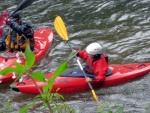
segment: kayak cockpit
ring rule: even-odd
[[[59,76],[63,77],[61,76],[66,77],[84,77],[84,75],[80,68],[73,68],[68,70]],[[85,71],[86,76],[92,78],[96,77],[95,76],[95,74],[92,74],[88,73]],[[109,68],[106,74],[106,77],[111,75],[112,74],[112,70],[110,69]]]

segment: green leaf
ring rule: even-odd
[[[33,72],[31,75],[31,77],[41,82],[45,82],[46,81],[45,78],[45,74],[41,72]]]
[[[67,70],[67,62],[62,62],[64,63],[60,64],[54,72],[53,76],[48,80],[48,86],[51,91],[52,88],[52,84],[53,86],[54,81],[56,78]]]
[[[13,63],[16,65],[15,72],[20,73],[25,73],[26,72],[25,67],[25,66],[20,64],[20,63],[17,62]]]
[[[67,62],[63,62],[63,64],[62,62],[54,72],[54,75],[52,75],[56,77],[55,78],[60,75],[66,71],[68,66],[67,67]]]
[[[29,46],[30,45],[27,45],[25,51],[25,56],[26,58],[25,65],[27,68],[31,68],[34,64],[35,60],[35,56],[33,52],[31,50]]]
[[[43,94],[47,94],[48,93],[49,85],[45,85],[44,87],[43,85]]]
[[[46,101],[47,99],[47,95],[42,94],[41,96],[43,101]]]
[[[34,98],[33,104],[34,103],[38,102],[43,101],[42,99],[42,95],[36,95]]]
[[[54,78],[50,78],[48,81],[47,88],[48,86],[49,91],[51,91],[54,81],[56,78],[52,77]],[[45,92],[46,92],[46,91],[45,90]]]
[[[0,75],[5,75],[9,74],[13,72],[15,72],[15,68],[9,67],[6,68],[0,71]]]
[[[68,66],[67,67],[67,62],[64,62],[60,64],[54,72],[53,76],[49,79],[49,83],[51,83],[51,85],[52,85],[55,79],[59,76],[66,71]]]
[[[102,105],[98,107],[98,111],[99,111],[103,110],[104,106],[105,105]]]
[[[118,108],[116,112],[117,113],[123,113],[124,111],[124,106],[122,106]]]
[[[69,58],[68,56],[67,62],[73,58],[77,55],[77,52],[72,52],[74,53],[70,53]]]
[[[26,105],[25,107],[21,108],[19,113],[27,113],[28,109],[32,106],[35,105],[31,103],[31,104]]]

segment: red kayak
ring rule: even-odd
[[[119,64],[111,65],[110,64],[108,73],[107,73],[105,81],[102,83],[91,82],[92,85],[94,89],[96,88],[113,86],[128,82],[135,79],[145,75],[146,74],[150,72],[150,63],[135,63],[133,64]],[[65,94],[76,93],[84,91],[90,90],[88,85],[86,81],[85,83],[85,79],[84,76],[79,68],[72,68],[74,69],[69,69],[69,70],[61,75],[62,76],[57,77],[54,83],[52,88],[52,92],[55,93],[59,87],[58,93]],[[39,94],[39,92],[31,79],[29,79],[22,82],[16,82],[12,87],[13,90],[16,91],[31,94]],[[40,82],[36,80],[35,79],[36,84],[42,89],[43,86],[47,84],[46,82]],[[45,75],[48,80],[53,74],[53,72],[51,72]],[[93,78],[94,76],[95,75],[87,74],[87,76]]]
[[[49,28],[42,28],[38,30],[37,29],[34,33],[35,41],[35,53],[34,51],[35,57],[35,64],[39,63],[46,55],[48,52],[52,44],[53,40],[53,31]],[[13,53],[5,51],[6,52],[0,53],[0,68],[1,70],[7,67],[13,67],[14,65],[14,61],[15,63],[17,61],[16,54],[17,53]],[[1,84],[4,83],[12,82],[15,78],[13,78],[13,74],[9,74],[5,76],[0,75],[0,82]]]

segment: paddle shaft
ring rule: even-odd
[[[85,71],[84,71],[82,66],[78,58],[77,57],[76,55],[75,57],[77,62],[80,68],[83,73],[85,78],[87,78]],[[91,90],[94,97],[97,102],[98,100],[98,99],[92,86],[90,82],[88,80],[87,82]],[[69,41],[70,40],[67,41],[69,46],[72,51],[73,49]]]
[[[10,15],[9,14],[9,18],[14,14],[19,11],[27,7],[32,4],[35,0],[22,0],[17,6],[17,7],[14,12]]]

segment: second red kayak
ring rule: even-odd
[[[140,77],[150,72],[150,63],[135,63],[131,64],[117,64],[111,65],[109,66],[109,70],[106,76],[107,76],[104,82],[102,83],[92,81],[91,83],[94,89],[97,88],[113,86],[125,83]],[[70,69],[66,72],[60,76],[56,78],[52,88],[52,92],[55,93],[56,91],[59,93],[64,94],[76,93],[85,91],[90,90],[90,89],[86,81],[84,76],[79,68],[72,68],[74,69]],[[16,91],[31,94],[39,94],[39,92],[31,79],[30,79],[23,82],[16,82],[12,87],[13,90]],[[44,88],[42,87],[48,83],[46,82],[40,82],[36,80],[35,81],[36,83],[39,87],[40,89]],[[51,72],[46,74],[46,78],[49,79],[53,76],[53,72]],[[87,76],[92,78],[95,76],[93,75],[87,74]],[[57,90],[59,88],[58,92]]]
[[[37,29],[34,33],[35,43],[35,53],[34,51],[35,57],[35,64],[39,63],[45,56],[48,52],[51,47],[53,40],[54,36],[53,38],[53,31],[49,28],[42,28],[38,30]],[[1,70],[7,67],[12,67],[14,66],[14,62],[18,61],[17,60],[16,55],[16,53],[13,53],[5,51],[6,52],[0,53],[0,70]],[[13,81],[15,78],[13,74],[9,74],[5,76],[0,75],[0,84],[7,83]]]

